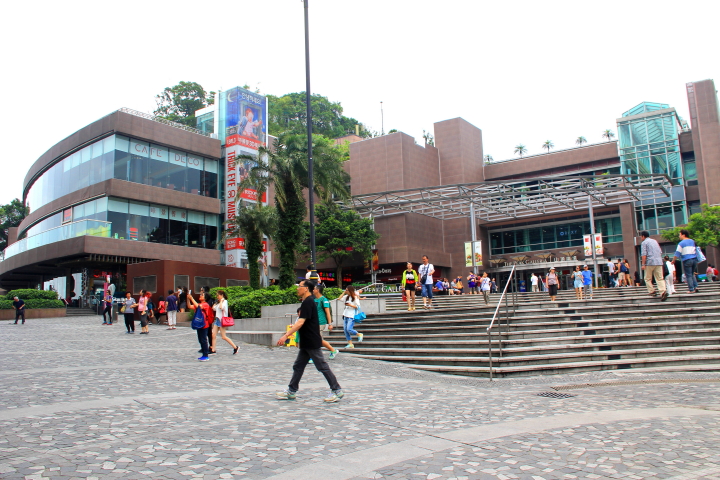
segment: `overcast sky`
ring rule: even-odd
[[[540,152],[543,141],[551,139],[557,149],[571,147],[578,135],[596,143],[605,128],[616,129],[615,118],[642,101],[667,102],[687,119],[685,83],[710,78],[720,82],[717,27],[720,4],[717,0],[579,2],[575,1],[395,0],[310,0],[311,61],[312,91],[342,103],[346,113],[377,131],[381,129],[380,101],[384,102],[384,131],[394,128],[418,138],[436,122],[460,116],[483,130],[484,153],[500,160],[514,157],[514,145],[524,143],[531,154]],[[123,106],[150,113],[155,107],[154,95],[181,81],[196,81],[211,91],[246,84],[275,95],[305,90],[303,8],[301,0],[220,1],[151,0],[116,2],[39,0],[35,2],[9,2],[3,6],[3,27],[0,34],[4,72],[0,80],[6,98],[0,133],[4,152],[2,162],[5,187],[0,192],[0,205],[22,195],[22,182],[31,164],[54,144],[89,123]]]

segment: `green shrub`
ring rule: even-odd
[[[57,300],[32,298],[25,301],[25,308],[28,309],[55,308],[65,308],[65,303],[61,300]],[[4,299],[6,300],[0,300],[0,309],[13,309],[12,300]]]
[[[333,287],[329,287],[331,288],[326,288],[323,293],[324,293],[324,296],[330,300],[333,300],[339,298],[342,294],[344,290],[339,288]]]
[[[285,290],[277,289],[262,289],[254,290],[242,295],[239,295],[229,299],[228,303],[233,317],[238,318],[259,318],[261,314],[261,307],[266,306],[299,303],[296,287],[291,287]]]
[[[19,289],[7,292],[6,299],[12,300],[15,295],[20,299],[26,301],[30,299],[39,299],[58,300],[58,293],[54,291],[48,291],[32,289]]]

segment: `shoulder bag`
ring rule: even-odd
[[[702,252],[700,247],[698,245],[696,248],[696,254],[698,262],[701,262],[706,261],[706,257],[705,256]]]
[[[366,318],[366,314],[361,310],[358,308],[356,308],[356,313],[354,317],[354,323],[360,323]]]
[[[196,330],[205,328],[206,324],[204,315],[201,307],[198,305],[191,323],[191,327]]]

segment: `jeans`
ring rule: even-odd
[[[293,375],[288,387],[289,392],[297,392],[299,388],[299,384],[309,360],[312,359],[317,370],[322,373],[329,385],[332,391],[336,391],[341,389],[320,348],[314,349],[304,349],[300,348],[293,366]]]
[[[108,304],[103,311],[103,319],[106,323],[105,316],[107,312],[108,318],[107,323],[112,323],[112,305],[110,304]]]
[[[698,286],[696,276],[695,278],[695,273],[698,262],[697,263],[697,258],[691,258],[682,261],[683,267],[683,272],[685,273],[687,285],[690,292],[692,292],[696,290]]]
[[[583,287],[583,291],[585,298],[592,297],[592,284],[589,284],[585,285],[584,283]]]
[[[426,297],[430,299],[434,298],[433,297],[433,293],[432,288],[433,290],[433,284],[422,284],[422,297]]]
[[[134,313],[124,313],[125,326],[126,326],[128,332],[132,331],[133,333],[135,330],[135,326]]]
[[[208,332],[209,328],[196,329],[198,339],[201,349],[203,358],[209,356],[208,337]]]
[[[354,322],[355,322],[354,318],[348,317],[343,316],[344,324],[344,332],[347,342],[351,342],[353,335],[357,335],[358,333],[354,328]]]

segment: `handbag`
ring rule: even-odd
[[[696,254],[698,262],[701,262],[706,261],[706,257],[705,256],[702,252],[699,246],[696,249]]]
[[[402,295],[402,301],[405,302],[407,301],[407,298],[406,293],[403,292]]]
[[[234,326],[234,319],[231,317],[222,317],[221,320],[221,326],[224,327],[229,327]]]
[[[120,313],[125,313],[126,307],[126,305],[122,305],[120,308]]]
[[[195,312],[194,316],[191,322],[191,327],[196,330],[205,328],[206,326],[205,318],[201,308],[198,307]]]
[[[355,323],[360,323],[366,318],[366,314],[361,310],[357,308],[356,309],[356,313],[354,317],[354,318]]]

